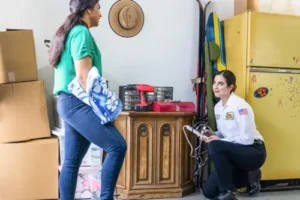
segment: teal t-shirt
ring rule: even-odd
[[[54,74],[54,86],[53,93],[58,94],[59,92],[72,93],[68,89],[68,84],[76,77],[76,73],[74,63],[74,61],[83,58],[87,56],[91,57],[92,61],[92,65],[98,69],[100,76],[102,76],[102,69],[101,54],[88,28],[81,25],[77,25],[72,28],[66,38],[65,43],[65,48],[61,56],[60,61],[55,69]]]

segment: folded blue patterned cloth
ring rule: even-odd
[[[99,75],[98,71],[96,67],[92,67],[89,72],[86,87],[86,91],[84,91],[80,84],[79,80],[75,77],[68,86],[68,90],[75,96],[83,102],[92,107],[92,108],[95,113],[100,119],[102,124],[106,124],[106,123],[114,121],[120,113],[122,111],[123,105],[121,101],[116,94],[107,87],[107,83],[105,79]]]

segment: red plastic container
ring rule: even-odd
[[[195,109],[195,104],[192,102],[158,102],[156,101],[152,103],[152,110],[155,112],[196,112]]]

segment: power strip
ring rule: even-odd
[[[198,131],[192,127],[188,125],[186,125],[185,128],[196,135],[197,135],[197,137],[201,140],[209,140],[209,139],[208,137],[204,135],[204,132],[206,128],[204,125],[203,130],[202,128],[201,132]]]

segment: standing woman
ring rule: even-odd
[[[98,26],[101,17],[99,0],[70,0],[70,9],[71,13],[57,31],[50,49],[50,64],[55,67],[54,93],[59,95],[57,106],[58,112],[60,116],[65,122],[65,157],[60,176],[59,187],[61,200],[69,200],[74,199],[78,173],[82,160],[86,153],[89,147],[91,142],[102,148],[107,154],[102,170],[101,177],[101,199],[105,199],[109,200],[113,199],[113,195],[117,180],[125,157],[127,146],[125,140],[112,123],[102,125],[100,120],[90,107],[75,97],[68,89],[68,85],[76,76],[85,91],[88,73],[94,65],[97,69],[101,77],[102,73],[101,54],[91,34],[89,29]]]
[[[259,168],[264,164],[266,157],[266,151],[262,135],[257,131],[253,111],[251,107],[245,100],[234,94],[236,87],[236,77],[230,70],[225,70],[219,72],[215,77],[213,85],[213,90],[216,97],[220,98],[220,100],[215,107],[215,113],[218,131],[211,135],[207,141],[208,145],[208,150],[210,158],[215,168],[203,188],[203,193],[205,197],[220,200],[237,200],[236,189],[247,186],[249,182],[251,187],[258,186],[260,181],[260,172]]]

